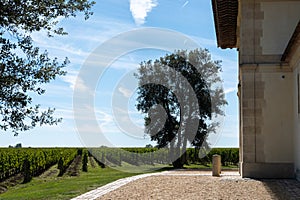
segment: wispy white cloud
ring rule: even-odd
[[[77,46],[77,47],[65,42],[66,38],[68,41],[70,38],[71,37],[63,36],[59,36],[52,38],[50,38],[47,36],[45,31],[40,31],[42,32],[34,33],[31,35],[34,42],[44,49],[50,50],[52,54],[56,52],[55,56],[57,56],[61,57],[61,55],[72,56],[77,56],[83,57],[87,56],[87,53]]]
[[[68,120],[73,120],[74,118],[74,114],[71,106],[69,105],[65,105],[65,107],[61,107],[56,109],[56,114],[64,119],[63,120],[63,121]]]
[[[186,1],[182,6],[183,9],[186,5],[187,7],[187,4],[190,2],[188,1]]]
[[[82,65],[85,60],[95,48],[96,48],[104,42],[121,33],[127,31],[131,30],[135,26],[131,23],[116,19],[104,17],[101,17],[101,19],[90,19],[84,23],[78,18],[68,20],[70,24],[66,23],[64,26],[68,33],[68,35],[62,36],[56,35],[50,38],[47,35],[46,31],[35,32],[31,35],[33,40],[35,44],[43,50],[48,50],[50,57],[57,57],[61,59],[68,57],[72,65]],[[79,24],[75,30],[73,24]]]
[[[131,97],[132,93],[133,92],[128,89],[124,87],[120,86],[118,89],[119,92],[121,93],[127,98]]]
[[[67,74],[65,76],[61,77],[64,82],[68,83],[71,89],[74,90],[75,85],[78,74],[78,71],[73,70],[69,69]]]
[[[135,22],[137,25],[141,25],[145,23],[145,20],[149,12],[151,12],[152,9],[158,5],[157,1],[155,0],[130,0],[130,10],[135,21]]]
[[[236,92],[237,90],[237,88],[236,87],[232,87],[230,88],[225,88],[224,93],[227,94],[232,92]]]
[[[105,132],[112,131],[113,129],[113,132],[117,132],[119,131],[115,128],[114,123],[114,119],[112,115],[107,111],[105,111],[100,109],[96,111],[96,113],[97,121],[98,121],[101,128],[105,130]]]
[[[95,45],[100,44],[105,41],[120,33],[131,30],[131,29],[135,28],[134,24],[130,23],[130,22],[119,19],[110,18],[106,17],[100,17],[102,18],[94,19],[92,18],[85,22],[84,26],[80,28],[72,30],[68,35],[69,36],[73,39],[77,41],[80,41],[85,43],[90,43],[94,46],[91,49],[95,48],[94,44]],[[74,18],[76,24],[76,20],[80,20],[76,18],[75,20]]]
[[[143,131],[143,122],[140,117],[136,116],[132,116],[132,111],[127,111],[129,112],[119,109],[118,110],[118,114],[122,116],[122,117],[117,116],[106,108],[102,109],[97,109],[96,114],[97,120],[101,129],[102,132],[107,134],[108,133],[124,133],[129,136],[139,137],[143,137],[144,132]],[[126,117],[127,114],[131,116],[130,118]]]
[[[138,114],[137,111],[124,109],[124,108],[117,107],[115,108],[114,109],[114,121],[115,121],[118,128],[124,133],[130,136],[141,138],[144,136],[144,125],[143,123],[142,116],[139,112]]]

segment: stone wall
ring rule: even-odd
[[[296,44],[297,48],[290,54],[292,55],[292,59],[290,60],[290,64],[293,68],[293,82],[294,88],[293,86],[294,94],[294,103],[293,101],[294,109],[294,113],[293,111],[294,119],[294,149],[295,155],[294,153],[295,159],[295,174],[298,180],[300,181],[300,41],[295,41],[298,43]]]
[[[241,133],[241,143],[242,157],[241,162],[242,176],[249,177],[266,178],[271,176],[281,178],[293,177],[293,124],[293,93],[292,86],[293,74],[289,68],[282,69],[280,66],[259,65],[255,65],[240,66],[240,77],[241,91],[240,95]],[[286,171],[286,175],[281,174],[277,174],[281,170]]]
[[[283,1],[245,0],[241,0],[240,5],[238,29],[239,37],[239,73],[240,90],[239,94],[240,102],[240,137],[241,163],[241,173],[243,177],[266,178],[289,178],[294,177],[294,156],[295,152],[294,145],[294,133],[295,129],[294,122],[294,105],[295,99],[294,84],[295,80],[294,75],[294,69],[287,63],[282,63],[280,59],[284,50],[283,46],[288,42],[293,30],[287,30],[280,33],[270,29],[278,27],[284,27],[286,24],[271,24],[274,23],[282,23],[286,20],[269,21],[272,17],[277,16],[288,19],[293,23],[297,23],[296,19],[300,13],[292,14],[288,12],[299,6],[300,9],[300,2],[294,1],[289,2],[290,6],[282,5]],[[278,40],[278,38],[282,38],[281,45],[273,45],[269,43]],[[274,7],[273,12],[269,7]],[[276,13],[279,9],[282,13]],[[296,25],[291,24],[291,27]]]

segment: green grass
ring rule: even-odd
[[[89,168],[89,172],[81,172],[80,176],[76,177],[71,177],[65,176],[61,177],[39,178],[34,178],[30,183],[17,185],[11,188],[6,192],[0,195],[0,200],[16,200],[20,199],[25,200],[39,200],[43,199],[47,200],[58,199],[60,200],[72,198],[106,184],[121,178],[135,175],[137,174],[127,173],[109,168],[103,168],[98,167],[96,168]]]

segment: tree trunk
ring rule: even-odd
[[[187,160],[187,156],[186,152],[187,148],[186,150],[187,144],[187,137],[184,137],[183,145],[182,150],[182,154],[183,152],[182,157],[182,163],[184,164],[188,164]]]
[[[181,150],[182,138],[180,130],[178,132],[178,139],[176,149],[175,148],[176,154],[173,160],[172,164],[174,168],[183,168],[183,164],[185,164],[181,161],[183,161],[182,158],[183,155],[181,155]]]
[[[174,154],[174,143],[173,139],[170,143],[170,145],[169,158],[170,162],[174,163],[173,162],[175,157]]]

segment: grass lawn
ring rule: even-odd
[[[16,200],[20,199],[25,200],[38,200],[43,199],[47,200],[58,199],[60,200],[72,198],[106,184],[121,178],[135,175],[137,174],[127,173],[109,168],[105,168],[103,169],[99,167],[93,168],[90,167],[88,172],[81,172],[80,176],[76,177],[65,176],[61,177],[54,177],[42,178],[38,177],[34,178],[30,183],[24,184],[20,184],[11,188],[6,192],[0,195],[0,200]]]

